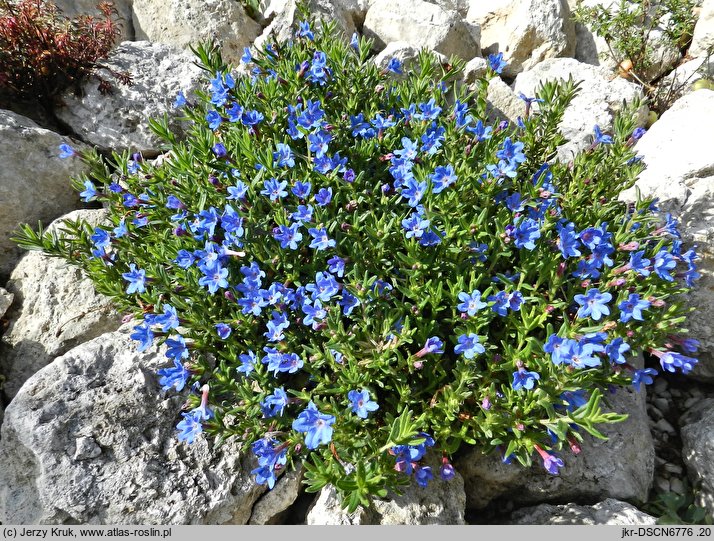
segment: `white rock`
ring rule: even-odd
[[[467,509],[481,509],[497,498],[511,500],[517,505],[531,505],[547,500],[563,501],[612,498],[630,501],[646,501],[653,478],[654,466],[654,446],[647,422],[644,394],[639,394],[630,388],[618,390],[616,394],[605,397],[612,405],[612,411],[626,413],[630,416],[623,422],[598,427],[609,439],[604,441],[585,435],[581,453],[575,457],[567,449],[561,453],[565,465],[556,476],[547,473],[536,454],[532,468],[526,469],[516,462],[504,465],[497,451],[486,456],[479,451],[466,452],[454,465],[457,471],[463,475],[467,499]]]
[[[697,505],[706,508],[709,514],[714,514],[714,399],[708,398],[687,412],[680,420],[680,431],[683,445],[682,456],[690,480],[697,491]]]
[[[2,318],[12,303],[14,298],[14,295],[6,290],[0,286],[0,318]]]
[[[6,398],[12,398],[27,379],[54,359],[76,345],[119,327],[122,318],[112,307],[109,298],[96,293],[90,280],[84,278],[80,270],[67,264],[63,259],[48,257],[38,252],[29,252],[22,258],[10,277],[7,288],[15,297],[15,303],[7,315],[11,323],[0,341],[0,372],[7,378],[3,390]],[[106,215],[104,210],[81,210],[70,213],[49,225],[53,231],[63,219],[84,219],[94,226],[100,223]]]
[[[33,376],[7,408],[0,443],[3,466],[0,470],[0,520],[5,524],[245,524],[249,518],[252,505],[264,488],[255,484],[234,445],[230,442],[213,450],[202,435],[191,445],[177,441],[175,428],[184,397],[175,395],[162,399],[155,371],[159,366],[166,366],[167,359],[153,348],[139,354],[129,336],[132,327],[126,326],[121,331],[103,335],[70,351]]]
[[[255,525],[276,524],[280,514],[291,506],[298,497],[304,472],[303,468],[286,471],[278,480],[272,489],[264,493],[262,497],[254,504],[248,524]]]
[[[705,56],[708,50],[711,50],[714,46],[714,0],[703,0],[699,17],[694,30],[691,46],[688,51],[688,55],[694,57],[701,56]]]
[[[375,39],[375,45],[380,48],[393,41],[405,41],[418,49],[425,48],[439,52],[447,56],[455,55],[465,60],[469,60],[474,57],[480,55],[480,49],[472,34],[472,30],[468,27],[456,11],[444,9],[438,5],[419,0],[375,0],[370,6],[365,19],[363,31],[365,36]]]
[[[239,2],[231,0],[133,0],[133,23],[137,40],[147,40],[186,49],[208,39],[215,39],[220,43],[224,59],[237,65],[243,53],[243,48],[251,45],[261,31],[260,25],[249,17]]]
[[[316,17],[317,26],[323,20],[336,23],[336,30],[341,33],[343,38],[350,39],[353,33],[363,26],[368,6],[368,0],[308,0],[306,4],[310,14]],[[270,35],[274,35],[279,41],[287,40],[293,37],[296,25],[304,19],[297,7],[297,0],[265,0],[260,6],[260,18],[262,24],[269,24],[255,41],[255,47],[261,50]]]
[[[498,77],[494,77],[489,81],[486,112],[488,120],[493,123],[497,123],[503,120],[513,123],[517,122],[518,117],[524,115],[525,111],[525,102],[519,98],[507,84],[503,80]]]
[[[473,84],[478,79],[486,74],[488,67],[488,62],[483,58],[479,57],[475,57],[468,61],[464,67],[463,78],[464,83],[469,84]]]
[[[96,8],[100,0],[55,0],[54,3],[62,12],[67,17],[74,18],[79,15],[89,15],[99,19],[104,15]],[[134,34],[132,18],[132,0],[112,0],[117,12],[118,18],[121,25],[121,33],[119,37],[121,41],[134,39]]]
[[[68,144],[79,151],[85,146],[40,127],[32,121],[9,111],[0,110],[0,206],[0,282],[5,280],[23,253],[9,238],[21,223],[27,223],[36,228],[38,220],[46,223],[80,206],[80,198],[71,186],[70,176],[79,176],[86,168],[78,158],[59,159],[59,145]]]
[[[504,76],[514,77],[520,72],[531,68],[547,58],[570,56],[575,52],[575,31],[567,0],[502,0],[487,2],[480,0],[471,0],[466,21],[479,25],[481,30],[481,46],[484,56],[501,52],[508,65],[503,72]]]
[[[520,509],[512,513],[509,523],[520,525],[607,525],[614,526],[643,525],[656,525],[656,518],[640,511],[630,504],[613,499],[607,499],[592,506],[583,506],[574,504],[560,505],[543,504],[533,507]]]
[[[371,513],[360,505],[353,513],[348,513],[341,508],[337,493],[333,486],[329,485],[320,490],[317,498],[308,511],[306,521],[308,525],[363,525],[374,524]]]
[[[165,112],[174,119],[169,124],[175,133],[180,133],[180,125],[171,106],[178,92],[183,91],[187,96],[198,87],[203,71],[192,63],[197,59],[192,55],[161,44],[141,41],[123,43],[114,50],[107,64],[114,70],[130,72],[133,78],[133,85],[114,84],[112,95],[102,95],[94,82],[87,82],[83,87],[84,97],[77,97],[71,92],[63,96],[66,105],[56,111],[58,117],[65,122],[84,140],[98,147],[120,151],[124,149],[154,154],[167,145],[149,130],[148,118],[160,118]]]
[[[689,315],[687,323],[691,337],[701,340],[701,352],[698,356],[699,362],[690,375],[704,379],[714,379],[714,311],[711,294],[714,283],[714,176],[714,158],[711,152],[711,143],[714,139],[714,91],[703,89],[688,94],[674,103],[637,143],[636,149],[647,167],[640,175],[636,185],[644,197],[658,197],[660,209],[671,213],[680,220],[680,231],[684,242],[698,244],[697,252],[702,258],[697,265],[701,276],[689,298],[689,304],[696,309]],[[622,199],[635,200],[635,187],[621,194]]]
[[[559,128],[569,143],[560,148],[559,159],[571,160],[574,154],[586,148],[591,144],[594,126],[598,125],[605,134],[612,128],[614,115],[622,110],[624,102],[631,102],[644,97],[641,88],[634,84],[619,78],[613,79],[606,68],[584,64],[570,58],[547,59],[529,71],[521,73],[515,80],[513,87],[516,94],[520,92],[529,97],[533,97],[540,84],[548,80],[567,80],[571,75],[575,82],[582,82],[579,93],[567,108]],[[648,112],[647,107],[643,105],[638,112],[638,123],[643,126]]]

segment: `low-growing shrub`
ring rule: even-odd
[[[46,103],[69,87],[79,88],[79,84],[87,77],[94,76],[100,80],[100,88],[104,93],[110,90],[109,82],[99,75],[98,69],[105,69],[125,83],[130,80],[127,74],[115,72],[101,65],[100,61],[108,56],[120,34],[120,29],[116,19],[116,10],[111,2],[103,2],[97,6],[103,16],[100,20],[86,14],[70,19],[62,15],[53,2],[45,0],[0,0],[0,103],[19,99]]]
[[[246,49],[247,76],[234,76],[214,46],[200,46],[197,52],[208,75],[208,91],[177,98],[175,105],[189,124],[185,140],[178,140],[162,120],[151,122],[169,150],[155,162],[126,154],[105,163],[96,152],[81,156],[92,171],[74,181],[85,201],[102,201],[111,224],[94,228],[81,221],[67,221],[61,235],[42,234],[25,225],[17,239],[21,245],[62,257],[82,267],[98,288],[136,316],[133,335],[141,350],[163,343],[168,365],[157,373],[162,387],[170,392],[191,389],[189,404],[178,423],[178,437],[190,443],[203,432],[219,442],[234,437],[256,457],[255,480],[272,488],[281,470],[304,462],[309,492],[332,483],[350,510],[414,480],[423,487],[437,474],[448,480],[456,474],[450,460],[462,446],[474,446],[528,466],[535,457],[553,475],[565,464],[562,448],[577,452],[585,434],[603,437],[597,425],[620,421],[627,415],[602,411],[602,396],[621,385],[641,389],[658,371],[636,364],[642,351],[658,356],[663,370],[688,372],[697,361],[687,355],[697,346],[681,328],[686,310],[678,299],[697,276],[694,251],[682,248],[673,218],[661,216],[650,199],[627,205],[617,200],[617,193],[633,184],[642,167],[631,146],[642,133],[628,116],[619,117],[611,135],[594,126],[593,144],[569,164],[553,160],[563,139],[556,128],[578,85],[546,83],[535,97],[524,97],[524,114],[517,124],[485,124],[486,78],[471,92],[457,81],[464,63],[454,58],[446,66],[424,51],[411,71],[395,60],[382,70],[371,61],[369,40],[336,40],[330,23],[314,34],[305,21],[289,43],[270,43],[255,57]],[[503,68],[501,55],[491,56],[487,79]],[[437,453],[439,473],[426,463],[428,449]]]

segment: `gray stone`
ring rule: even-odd
[[[2,318],[12,304],[14,297],[14,295],[6,290],[0,286],[0,318]]]
[[[628,419],[621,423],[599,426],[600,431],[608,437],[607,442],[585,434],[581,454],[562,456],[565,464],[558,475],[550,475],[543,469],[537,456],[534,465],[527,469],[516,463],[504,464],[499,453],[483,454],[477,450],[465,453],[453,466],[463,475],[467,500],[467,509],[482,509],[495,500],[511,500],[517,505],[531,505],[547,500],[563,501],[612,498],[630,501],[646,501],[653,478],[654,466],[654,446],[647,422],[644,394],[635,392],[632,388],[624,388],[605,398],[611,402],[610,410],[629,414]]]
[[[548,80],[568,80],[571,76],[575,82],[581,82],[580,91],[567,107],[559,128],[568,142],[559,149],[559,160],[570,160],[578,152],[588,147],[592,141],[594,125],[598,125],[605,134],[612,128],[614,116],[623,109],[623,102],[628,103],[644,98],[640,87],[621,78],[612,78],[606,68],[584,64],[570,58],[558,58],[543,61],[530,70],[522,73],[516,79],[513,86],[516,95],[520,92],[529,97],[534,96],[539,85]],[[644,125],[648,110],[643,104],[638,111],[637,125]]]
[[[251,45],[261,31],[261,26],[247,15],[240,2],[232,0],[133,0],[133,23],[137,40],[144,40],[161,43],[182,49],[187,49],[209,39],[215,39],[220,43],[223,57],[228,62],[238,64],[244,48]]]
[[[444,481],[437,476],[425,487],[420,487],[415,482],[402,489],[402,495],[391,494],[386,500],[374,500],[368,509],[360,507],[351,515],[340,507],[334,487],[324,487],[308,513],[307,523],[315,525],[336,525],[357,524],[388,525],[451,525],[466,524],[464,519],[466,498],[464,491],[464,481],[458,473],[452,480]],[[433,472],[438,472],[439,466],[434,456],[430,456],[428,460]]]
[[[695,503],[699,506],[705,508],[710,514],[714,514],[714,399],[710,398],[702,401],[696,406],[689,410],[680,420],[680,430],[683,448],[682,457],[697,498]]]
[[[36,228],[38,220],[46,223],[80,206],[80,198],[71,186],[70,177],[78,176],[87,169],[78,158],[59,159],[59,145],[68,144],[78,150],[86,148],[70,139],[40,127],[32,121],[9,111],[0,110],[0,161],[4,164],[0,168],[0,283],[4,283],[23,252],[9,237],[21,223],[27,223]]]
[[[476,57],[467,62],[464,67],[463,78],[464,83],[468,84],[472,84],[485,75],[488,68],[488,63],[484,58]]]
[[[417,49],[425,48],[439,52],[448,57],[454,54],[466,61],[480,54],[480,49],[472,34],[473,29],[469,28],[456,11],[444,9],[438,5],[419,0],[375,0],[367,11],[363,31],[365,36],[375,39],[375,45],[382,49],[388,42],[405,41]]]
[[[75,346],[119,327],[122,318],[112,306],[109,298],[96,293],[91,281],[83,277],[81,270],[68,264],[63,259],[49,257],[37,252],[30,252],[23,257],[11,275],[7,288],[15,297],[15,302],[7,314],[10,324],[0,343],[0,372],[7,378],[4,388],[6,398],[11,399],[27,379],[58,356],[63,354]],[[102,210],[80,210],[71,213],[53,222],[47,230],[55,231],[64,219],[85,219],[92,225],[98,225],[107,214]]]
[[[155,347],[139,353],[130,337],[131,324],[118,331],[103,335],[70,351],[30,378],[7,408],[0,443],[3,466],[0,470],[0,522],[13,524],[245,524],[249,518],[252,505],[264,489],[251,479],[246,461],[231,441],[214,450],[202,434],[191,445],[177,440],[175,427],[185,395],[162,397],[155,370],[170,363]]]
[[[385,69],[392,58],[397,58],[402,64],[404,74],[400,77],[405,78],[407,70],[415,64],[418,59],[419,51],[407,42],[391,42],[378,54],[373,59],[374,63],[379,67]],[[440,62],[444,63],[449,62],[447,58],[439,53],[431,51],[438,58]]]
[[[693,57],[704,56],[714,48],[714,0],[703,0],[699,17],[694,30],[691,46],[688,51],[688,55]]]
[[[542,504],[534,507],[520,509],[512,513],[509,523],[517,525],[609,525],[613,526],[638,525],[656,525],[656,518],[645,513],[628,503],[612,499],[607,499],[592,506],[586,506],[573,504],[559,505]]]
[[[192,55],[162,44],[141,41],[137,42],[124,42],[114,50],[106,64],[116,71],[131,73],[134,82],[130,85],[115,84],[112,95],[102,95],[94,83],[88,82],[83,87],[84,95],[80,98],[69,92],[62,96],[66,105],[56,111],[58,117],[72,128],[85,141],[102,148],[120,151],[127,149],[153,155],[166,146],[149,128],[149,118],[158,118],[167,112],[171,120],[169,125],[173,132],[180,135],[182,131],[177,115],[172,109],[172,104],[178,92],[183,91],[187,96],[198,87],[202,77],[202,70],[192,63],[197,59]]]
[[[316,17],[316,25],[320,25],[322,20],[336,23],[336,30],[341,33],[343,38],[350,39],[353,33],[362,28],[368,8],[368,0],[306,0],[308,12]],[[258,17],[262,25],[269,24],[255,42],[255,47],[261,50],[267,38],[271,35],[275,36],[280,42],[293,37],[296,25],[304,19],[297,7],[297,2],[293,0],[264,0],[261,4]]]
[[[556,57],[571,56],[575,50],[575,30],[567,0],[502,0],[487,2],[471,0],[466,21],[481,26],[481,45],[484,55],[501,52],[508,65],[504,68],[503,75],[507,77],[515,77],[518,73],[531,68],[543,60]]]
[[[279,523],[279,515],[293,504],[298,497],[304,472],[304,468],[299,468],[285,472],[278,480],[272,489],[264,493],[262,497],[254,504],[248,524],[255,525],[274,524]]]
[[[487,97],[487,101],[486,114],[489,121],[495,123],[505,120],[513,123],[517,122],[518,117],[524,115],[525,111],[525,102],[519,98],[507,84],[498,77],[494,77],[489,82]]]
[[[103,14],[96,8],[100,0],[55,0],[53,3],[60,9],[65,16],[73,18],[79,15],[89,15],[95,17],[103,17]],[[121,26],[121,33],[119,37],[121,41],[134,39],[134,33],[132,19],[132,0],[113,0]]]
[[[673,104],[638,142],[635,148],[647,167],[640,175],[636,185],[643,197],[659,197],[659,207],[679,220],[682,239],[687,245],[696,244],[701,259],[696,266],[702,276],[688,297],[688,304],[695,309],[688,317],[687,325],[691,336],[701,341],[699,361],[690,375],[705,380],[714,380],[714,309],[711,292],[714,287],[714,182],[714,158],[711,153],[711,142],[714,138],[714,91],[702,89],[686,95]],[[636,199],[635,187],[621,194],[622,199],[630,201]]]

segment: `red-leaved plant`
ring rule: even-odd
[[[109,82],[99,74],[98,70],[105,70],[123,83],[130,83],[130,75],[115,71],[100,63],[101,59],[106,59],[121,33],[116,9],[111,2],[102,2],[97,6],[102,15],[99,19],[88,15],[80,15],[73,19],[64,16],[54,3],[44,0],[0,0],[0,106],[6,100],[9,104],[15,99],[37,101],[48,107],[62,91],[73,86],[79,91],[79,83],[91,75],[99,80],[99,88],[104,94],[112,90]]]

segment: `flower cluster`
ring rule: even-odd
[[[599,408],[603,389],[650,384],[657,370],[638,364],[637,355],[644,351],[667,371],[690,372],[696,345],[681,326],[685,309],[673,299],[696,279],[696,253],[682,248],[673,217],[662,217],[651,200],[627,206],[616,199],[620,190],[631,185],[641,167],[629,145],[635,124],[623,116],[612,135],[597,129],[594,144],[568,164],[550,160],[561,141],[556,128],[577,86],[547,82],[535,97],[524,97],[524,116],[515,124],[488,125],[483,106],[488,80],[504,69],[503,56],[492,55],[487,77],[477,83],[475,104],[457,79],[463,63],[454,58],[446,67],[424,52],[416,70],[405,70],[396,60],[381,71],[370,59],[370,42],[355,37],[349,44],[333,39],[329,22],[317,33],[306,20],[288,43],[268,43],[262,51],[246,50],[243,59],[249,74],[240,77],[225,67],[216,48],[198,49],[207,73],[207,92],[178,97],[174,106],[190,127],[185,141],[179,143],[160,121],[153,128],[169,142],[170,150],[157,162],[125,154],[108,170],[96,154],[83,156],[94,172],[74,182],[85,200],[99,200],[108,207],[111,226],[75,226],[71,253],[49,239],[34,237],[36,246],[78,262],[124,308],[134,307],[137,322],[132,336],[140,350],[163,345],[168,364],[158,372],[160,386],[173,393],[191,388],[178,437],[190,442],[200,434],[237,438],[256,458],[255,480],[272,488],[283,469],[302,460],[311,491],[332,482],[351,508],[404,483],[407,475],[424,487],[437,475],[448,480],[456,474],[450,461],[463,445],[501,449],[505,458],[529,465],[539,455],[547,472],[556,474],[568,461],[555,454],[565,445],[576,453],[585,433],[601,435],[595,426],[624,418]]]

